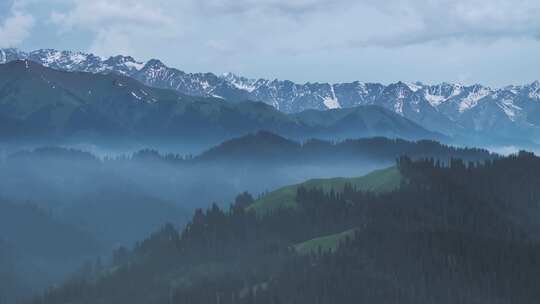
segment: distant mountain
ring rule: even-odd
[[[55,217],[37,206],[24,203],[14,203],[0,198],[0,300],[6,303],[14,303],[16,297],[23,298],[56,282],[60,281],[79,268],[81,264],[103,252],[102,244],[92,236],[77,227]]]
[[[288,137],[303,138],[317,136],[335,138],[375,136],[400,137],[410,139],[430,138],[437,139],[442,137],[394,113],[377,107],[362,107],[354,109],[340,109],[328,112],[309,112],[292,115],[287,115],[264,103],[250,102],[228,103],[219,98],[186,96],[175,91],[148,87],[129,77],[117,74],[96,74],[80,72],[67,72],[48,68],[29,60],[11,62],[0,66],[0,137],[17,141],[26,140],[54,141],[77,140],[107,140],[117,143],[118,139],[145,143],[152,142],[163,142],[213,144],[229,138],[261,130],[268,130]]]
[[[30,288],[23,283],[21,278],[16,274],[19,270],[16,261],[17,260],[16,256],[17,254],[13,248],[8,244],[4,240],[0,239],[0,302],[5,303],[14,303],[19,298],[30,293]]]
[[[260,132],[229,140],[204,152],[193,159],[197,162],[219,161],[225,164],[229,161],[252,162],[258,162],[263,165],[267,163],[273,166],[279,164],[325,164],[331,161],[335,166],[341,162],[346,163],[352,160],[358,163],[365,162],[391,162],[402,155],[406,155],[413,158],[430,157],[446,161],[451,158],[460,158],[473,161],[493,158],[497,156],[482,149],[475,149],[459,148],[443,145],[438,142],[429,140],[423,140],[415,142],[398,139],[390,139],[381,137],[358,139],[351,139],[340,142],[333,142],[314,139],[299,143],[265,131]]]
[[[14,247],[30,257],[37,257],[47,259],[58,259],[58,260],[91,255],[97,253],[100,248],[99,242],[89,234],[69,224],[56,219],[50,214],[33,205],[18,203],[13,203],[2,200],[0,203],[0,238],[12,244]]]
[[[434,158],[446,162],[452,158],[460,158],[470,161],[495,159],[499,156],[482,149],[472,149],[452,147],[430,140],[410,141],[380,137],[348,140],[338,142],[318,140],[299,142],[265,131],[261,131],[226,141],[196,156],[187,156],[168,154],[146,149],[132,154],[101,159],[87,153],[65,148],[41,148],[9,155],[0,162],[0,193],[9,200],[25,202],[30,201],[54,213],[92,235],[106,245],[128,244],[165,222],[182,220],[188,212],[212,202],[229,202],[238,192],[247,190],[253,193],[261,193],[271,189],[313,178],[327,178],[337,176],[356,176],[371,170],[390,166],[399,156],[406,155],[414,159],[425,157]]]
[[[148,170],[158,168],[149,166],[144,169],[127,168],[116,162],[104,163],[98,158],[89,153],[71,149],[52,147],[18,152],[8,156],[5,160],[0,162],[0,194],[14,201],[31,201],[56,215],[55,219],[59,219],[71,225],[61,230],[62,226],[48,229],[42,227],[38,230],[46,236],[50,235],[56,243],[40,236],[40,241],[34,241],[28,236],[40,234],[32,231],[32,223],[38,225],[51,217],[36,208],[12,208],[4,210],[0,199],[0,237],[9,240],[14,239],[18,242],[35,246],[32,250],[42,252],[51,252],[49,256],[61,256],[62,252],[70,253],[66,248],[59,252],[54,251],[61,247],[54,237],[60,238],[62,231],[70,236],[70,226],[74,227],[99,241],[100,245],[111,247],[120,244],[129,244],[168,221],[182,219],[186,214],[184,209],[174,204],[174,195],[169,195],[167,200],[163,198],[165,190],[157,190],[158,184],[145,187],[142,180],[149,175]],[[35,215],[31,213],[23,216],[21,211],[34,211]],[[20,191],[21,188],[32,188],[31,192]],[[73,240],[68,240],[72,245],[78,244]],[[1,231],[9,231],[8,237]],[[143,182],[148,184],[151,177]],[[87,243],[79,237],[81,243]]]
[[[312,109],[318,110],[355,107],[362,105],[378,105],[409,119],[431,130],[465,139],[482,140],[488,142],[540,141],[540,82],[536,81],[529,84],[495,89],[480,85],[466,85],[446,83],[431,85],[399,82],[387,85],[357,82],[332,84],[324,83],[314,83],[298,84],[285,80],[250,79],[232,74],[218,76],[211,73],[187,73],[177,69],[168,67],[159,60],[153,59],[147,62],[140,62],[129,56],[119,56],[104,58],[85,53],[50,50],[39,50],[28,53],[13,49],[2,49],[0,53],[0,63],[21,59],[28,59],[52,68],[68,71],[82,71],[94,73],[115,73],[128,76],[154,87],[173,89],[186,95],[213,97],[234,101],[246,100],[261,101],[287,113],[294,113]]]
[[[378,106],[367,105],[348,108],[324,110],[307,110],[290,116],[309,127],[318,130],[311,133],[318,138],[338,140],[352,138],[382,136],[391,138],[416,139],[430,139],[445,140],[448,138],[439,133],[427,133],[425,129],[416,123],[382,107]]]
[[[374,168],[390,165],[398,156],[407,155],[416,158],[427,156],[446,161],[454,156],[474,161],[497,158],[485,150],[453,148],[431,141],[410,142],[401,139],[371,138],[339,142],[311,140],[300,143],[266,131],[256,133],[229,140],[195,157],[185,157],[145,150],[129,155],[101,159],[89,153],[67,148],[50,147],[18,152],[0,159],[0,192],[9,202],[0,201],[0,239],[8,241],[17,249],[17,264],[27,267],[14,269],[17,274],[24,273],[40,280],[34,284],[22,286],[40,287],[45,283],[58,282],[61,275],[79,265],[83,256],[101,253],[96,248],[117,248],[121,245],[128,246],[168,222],[175,223],[178,228],[186,224],[187,214],[212,202],[229,203],[240,190],[259,193],[289,184],[295,184],[310,178],[326,178],[336,176],[355,176]],[[0,284],[5,276],[8,281],[13,273],[8,266],[2,268],[0,258]],[[8,203],[13,202],[31,202],[40,206]],[[35,264],[36,260],[46,265]],[[31,294],[23,291],[22,295]]]

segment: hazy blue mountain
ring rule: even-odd
[[[461,158],[467,160],[480,160],[493,158],[497,156],[482,149],[471,149],[448,146],[432,140],[408,141],[400,139],[391,139],[380,137],[356,139],[352,139],[336,142],[313,139],[300,143],[266,131],[262,131],[229,140],[204,152],[194,158],[194,162],[221,162],[226,165],[228,161],[253,162],[266,163],[271,166],[275,166],[287,164],[304,164],[321,165],[330,163],[336,166],[343,163],[390,163],[401,155],[407,155],[413,158],[433,157],[445,160],[452,158]]]
[[[176,91],[148,87],[130,77],[117,74],[97,74],[81,72],[68,72],[48,68],[29,60],[11,62],[0,66],[0,137],[14,141],[37,140],[45,142],[56,141],[107,141],[119,144],[123,141],[132,141],[145,143],[154,142],[214,144],[229,138],[260,130],[268,130],[288,137],[303,138],[317,136],[337,138],[375,136],[401,137],[409,139],[440,138],[440,135],[429,131],[393,112],[371,106],[352,109],[338,109],[331,111],[302,113],[295,115],[288,115],[264,103],[247,101],[235,103],[224,102],[220,98],[187,96]]]
[[[173,204],[174,195],[158,190],[155,183],[146,188],[141,182],[149,183],[150,178],[144,179],[150,175],[148,171],[159,167],[147,166],[143,172],[138,172],[136,168],[123,167],[121,164],[111,163],[104,164],[101,160],[89,153],[71,149],[57,148],[39,148],[34,150],[18,152],[9,156],[0,164],[2,184],[0,188],[2,195],[16,201],[29,201],[51,211],[56,216],[96,239],[103,245],[111,247],[120,244],[129,244],[139,237],[168,221],[181,219],[186,214],[183,209]],[[20,222],[26,230],[12,231],[22,233],[31,228],[23,221],[5,212],[0,217],[7,216],[0,228],[6,228]],[[41,229],[41,232],[58,236],[57,232]],[[48,217],[37,217],[29,222],[39,223],[38,219],[48,219]],[[31,192],[20,190],[31,187]],[[24,241],[28,238],[22,238],[18,241]]]
[[[68,271],[77,269],[87,257],[93,262],[102,249],[108,250],[130,245],[169,221],[183,228],[188,214],[195,209],[208,206],[213,201],[227,206],[241,190],[257,194],[289,184],[295,184],[311,178],[326,178],[338,176],[357,176],[373,169],[385,167],[393,163],[400,155],[408,155],[414,158],[433,157],[445,160],[458,157],[468,160],[484,160],[498,157],[484,150],[449,147],[434,141],[424,140],[416,142],[379,137],[340,141],[310,140],[299,142],[265,131],[255,133],[226,141],[197,156],[170,155],[150,150],[143,150],[133,154],[115,157],[99,158],[89,153],[67,148],[47,147],[13,153],[0,160],[0,192],[8,201],[0,200],[0,239],[5,240],[9,246],[10,260],[6,263],[17,268],[3,267],[0,259],[0,283],[5,280],[24,289],[16,294],[30,295],[28,288],[37,288],[59,282]],[[334,120],[339,121],[339,112],[332,112]],[[315,114],[311,120],[320,119]],[[258,103],[249,103],[252,107]]]
[[[433,85],[400,82],[387,85],[357,82],[332,84],[324,83],[311,83],[299,84],[286,80],[250,79],[232,74],[217,75],[210,73],[187,73],[174,68],[168,67],[159,60],[153,59],[146,62],[140,62],[129,56],[117,56],[109,58],[102,58],[89,54],[74,52],[50,50],[39,50],[28,53],[13,49],[0,50],[0,63],[21,59],[29,59],[50,67],[67,71],[82,71],[96,73],[115,73],[132,77],[150,86],[175,90],[187,95],[213,97],[234,101],[246,100],[261,101],[287,113],[294,113],[312,109],[318,110],[355,107],[362,105],[379,105],[419,124],[428,129],[463,139],[484,139],[488,142],[502,142],[523,141],[536,142],[540,140],[539,118],[540,82],[494,89],[480,85],[467,85],[447,83]]]
[[[427,134],[425,130],[416,123],[382,107],[378,106],[366,105],[347,108],[324,110],[308,110],[290,115],[304,124],[310,127],[318,130],[311,133],[316,138],[339,139],[366,137],[382,136],[393,138],[397,137],[407,139],[424,139],[429,138],[442,140],[447,138],[440,134]]]
[[[248,193],[241,193],[229,208],[223,209],[214,204],[206,210],[198,209],[189,223],[181,231],[168,224],[130,249],[112,252],[113,262],[98,274],[90,272],[83,278],[70,280],[31,302],[38,304],[75,303],[194,303],[253,304],[369,303],[442,304],[467,303],[489,304],[496,303],[538,303],[540,299],[537,284],[540,274],[537,268],[540,259],[539,198],[540,159],[530,153],[522,152],[515,155],[486,162],[468,163],[458,158],[445,165],[433,159],[412,160],[402,156],[393,167],[352,178],[313,179],[281,188],[255,199]],[[262,134],[268,143],[287,145],[282,139]]]
[[[74,225],[55,217],[43,209],[27,203],[14,203],[0,198],[0,299],[4,303],[14,303],[16,297],[28,296],[31,292],[35,292],[62,280],[81,266],[83,262],[94,259],[98,255],[111,247],[105,247],[93,236]]]
[[[59,259],[79,257],[94,253],[99,250],[99,242],[89,234],[67,223],[59,221],[45,211],[33,205],[23,204],[18,204],[2,201],[0,204],[0,237],[10,243],[16,248],[22,251],[29,256],[45,258]]]
[[[30,293],[31,289],[25,283],[20,276],[20,270],[17,261],[17,252],[8,243],[1,239],[0,240],[0,303],[10,303],[15,302],[18,298]]]

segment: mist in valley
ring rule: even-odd
[[[540,106],[539,62],[540,1],[368,1],[282,0],[260,1],[40,0],[4,0],[0,2],[0,304],[434,304],[511,304],[540,303]]]
[[[372,170],[392,165],[392,161],[368,160],[364,158],[337,159],[330,155],[304,162],[256,159],[248,162],[240,161],[197,161],[189,154],[169,154],[156,150],[143,150],[135,152],[125,152],[132,148],[113,153],[103,150],[91,149],[92,153],[85,151],[83,146],[73,147],[50,147],[30,148],[26,146],[5,148],[0,163],[0,199],[4,207],[0,216],[0,238],[13,253],[9,267],[0,265],[0,272],[16,276],[21,285],[19,295],[30,294],[57,283],[73,275],[86,263],[94,264],[98,258],[107,261],[112,251],[123,246],[129,248],[167,223],[171,223],[179,229],[183,228],[197,208],[208,208],[213,202],[227,209],[239,193],[247,191],[256,197],[280,187],[305,181],[314,178],[360,176]],[[25,245],[34,243],[40,240],[44,241],[31,248]],[[47,253],[47,248],[54,248],[54,254]]]

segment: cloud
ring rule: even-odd
[[[20,9],[20,5],[18,2],[14,2],[11,7],[9,15],[2,21],[0,19],[0,47],[13,47],[18,45],[26,39],[29,35],[32,28],[34,24],[34,18],[30,15],[25,13]]]
[[[190,0],[176,1],[154,0],[97,0],[93,1],[79,0],[64,0],[71,3],[70,9],[53,13],[51,19],[64,30],[83,29],[94,33],[96,39],[93,44],[114,43],[114,37],[118,37],[119,45],[138,44],[137,40],[151,38],[173,39],[180,43],[204,46],[217,45],[228,52],[235,47],[239,50],[248,46],[254,50],[299,52],[332,48],[397,47],[435,42],[449,42],[457,40],[488,41],[512,38],[538,39],[540,32],[540,2],[536,0],[495,0],[491,1],[469,0],[333,0]]]
[[[117,26],[122,26],[151,27],[156,26],[158,27],[172,23],[172,18],[163,12],[159,6],[154,5],[149,1],[119,0],[120,1],[98,0],[93,1],[71,1],[73,5],[71,9],[66,12],[60,12],[54,11],[51,15],[51,20],[56,23],[69,28],[83,28],[99,30],[101,28],[109,28]]]
[[[258,13],[263,12],[269,14],[286,14],[292,16],[298,16],[322,10],[327,10],[335,7],[339,7],[353,0],[336,0],[332,1],[324,0],[294,0],[290,1],[276,0],[239,0],[235,1],[223,0],[209,0],[207,1],[195,1],[196,6],[202,11],[208,13],[223,13],[237,15],[257,12]]]
[[[393,20],[389,22],[400,26],[400,30],[382,31],[377,36],[366,39],[359,38],[353,41],[359,46],[368,45],[377,45],[387,47],[395,47],[439,41],[453,41],[457,40],[481,42],[488,42],[500,39],[534,39],[540,32],[540,2],[533,0],[518,1],[504,0],[487,1],[471,0],[442,0],[436,1],[428,0],[408,1],[391,0],[382,2],[374,1],[369,4]]]
[[[113,1],[104,0],[86,1],[69,1],[69,9],[62,11],[54,10],[50,15],[50,21],[57,25],[60,33],[72,31],[85,31],[93,34],[94,39],[90,44],[89,50],[98,54],[107,55],[123,53],[136,54],[139,43],[144,44],[150,39],[165,38],[172,32],[171,28],[175,25],[174,19],[163,11],[160,6],[148,1],[123,0]]]

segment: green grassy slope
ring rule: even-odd
[[[351,229],[346,231],[332,235],[315,238],[298,244],[294,245],[296,252],[302,255],[305,255],[318,252],[319,248],[322,252],[335,251],[338,247],[338,245],[348,237],[353,238],[356,229]]]
[[[401,180],[401,175],[396,167],[390,167],[390,168],[374,171],[362,177],[348,178],[315,179],[309,180],[303,183],[284,187],[271,192],[259,199],[252,205],[248,207],[248,210],[253,210],[259,214],[264,214],[273,210],[281,208],[296,208],[297,205],[295,200],[297,188],[301,186],[308,188],[321,188],[327,191],[333,190],[341,192],[346,184],[350,184],[360,190],[366,191],[381,192],[391,191],[399,187]]]

